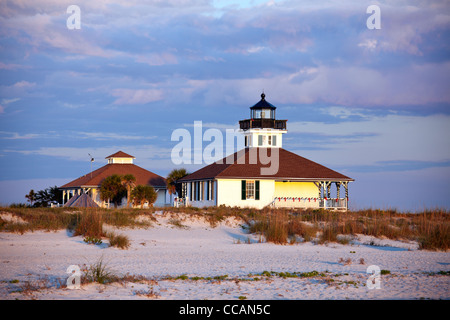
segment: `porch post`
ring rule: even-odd
[[[344,184],[345,192],[345,196],[348,201],[348,182],[344,182],[346,183],[342,183]]]
[[[322,190],[323,184],[322,182],[319,182],[318,186],[319,190],[319,199],[322,199],[323,198],[323,194]]]
[[[340,197],[340,185],[341,183],[340,182],[336,182],[337,194],[337,199],[341,198]]]
[[[347,210],[348,208],[348,181],[344,182],[343,181],[343,185],[345,189],[345,200]]]
[[[326,193],[327,199],[330,198],[331,194],[330,195],[331,182],[326,182]]]

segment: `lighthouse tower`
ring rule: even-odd
[[[282,135],[287,132],[286,124],[287,120],[276,120],[275,113],[276,115],[276,107],[264,99],[266,94],[262,93],[260,101],[250,108],[250,119],[241,120],[239,121],[240,127],[240,132],[244,134],[245,140],[245,147],[248,148],[254,147],[275,148],[282,148]]]

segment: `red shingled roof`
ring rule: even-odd
[[[76,179],[60,187],[61,188],[75,188],[85,186],[85,187],[90,186],[90,187],[94,186],[99,187],[101,183],[105,178],[114,174],[123,175],[128,174],[132,174],[136,179],[136,184],[146,185],[150,185],[156,187],[166,187],[166,182],[164,178],[154,173],[144,169],[136,165],[132,164],[108,164],[94,171]]]
[[[136,158],[122,151],[119,151],[105,158],[106,159],[112,158],[112,157],[129,158]]]
[[[230,156],[233,161],[227,161],[232,164],[227,164],[226,158],[205,167],[179,180],[182,181],[199,180],[217,178],[249,178],[268,179],[301,180],[311,181],[320,180],[343,181],[354,181],[354,179],[348,177],[326,167],[288,151],[282,148],[278,148],[279,154],[279,163],[278,172],[273,175],[261,175],[261,168],[268,168],[271,164],[261,160],[258,153],[255,164],[250,164],[250,148],[246,148]],[[263,154],[267,154],[268,160],[271,155],[272,149],[268,148],[251,148],[254,150],[268,152]]]

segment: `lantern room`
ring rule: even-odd
[[[267,101],[263,92],[260,101],[250,108],[250,119],[247,119],[239,121],[241,132],[244,134],[246,147],[282,147],[282,134],[287,133],[286,124],[287,120],[276,120],[276,107]]]

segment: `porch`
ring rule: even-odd
[[[270,204],[270,206],[279,208],[284,207],[308,209],[322,209],[341,210],[346,211],[348,208],[348,181],[312,181],[308,182],[290,181],[275,181],[275,191],[273,200]],[[344,187],[345,191],[345,196],[341,197],[341,187]],[[334,196],[331,195],[333,192]]]
[[[316,209],[321,209],[338,210],[347,211],[348,207],[348,198],[316,198],[294,197],[275,197],[271,205],[272,207],[277,208],[296,208],[309,209],[307,208]]]

